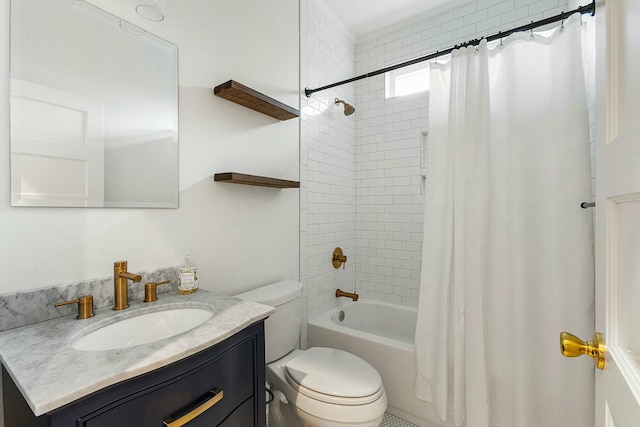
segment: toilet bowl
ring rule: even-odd
[[[283,281],[240,294],[235,297],[274,306],[277,311],[265,322],[266,380],[274,397],[269,406],[269,427],[376,427],[380,424],[387,406],[387,400],[381,378],[377,371],[363,359],[342,350],[320,347],[311,348],[305,351],[295,349],[298,341],[302,316],[302,306],[301,301],[302,283],[294,281]]]
[[[274,393],[274,400],[269,407],[270,427],[293,427],[291,421],[291,413],[299,419],[300,423],[294,426],[317,427],[338,427],[346,425],[356,427],[374,427],[379,426],[387,406],[387,400],[380,376],[371,365],[354,355],[337,349],[314,347],[305,351],[295,350],[284,357],[267,365],[267,381]],[[276,396],[275,391],[281,394]]]

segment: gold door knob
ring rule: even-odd
[[[562,355],[566,357],[576,357],[585,354],[593,358],[598,369],[604,369],[606,364],[605,358],[606,348],[602,334],[595,332],[591,342],[585,342],[574,335],[563,331],[560,335],[560,345]]]

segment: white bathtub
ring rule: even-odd
[[[415,375],[414,341],[417,310],[398,305],[375,301],[361,300],[357,302],[343,301],[340,307],[324,314],[309,322],[308,327],[308,339],[310,347],[316,346],[338,348],[354,354],[369,362],[381,375],[388,400],[388,412],[422,427],[440,427],[446,425],[440,420],[431,404],[417,399],[413,393],[413,383]],[[339,321],[340,312],[344,312],[344,319]]]

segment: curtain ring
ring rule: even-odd
[[[530,35],[530,39],[533,39],[534,38],[533,31],[533,27],[534,21],[531,21]]]
[[[561,24],[560,31],[564,31],[565,27],[564,26],[564,11],[562,11],[561,14]]]

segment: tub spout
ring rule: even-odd
[[[359,295],[358,294],[354,292],[355,293],[346,292],[339,289],[337,289],[335,293],[336,298],[343,297],[351,298],[353,301],[357,301],[359,297]]]

